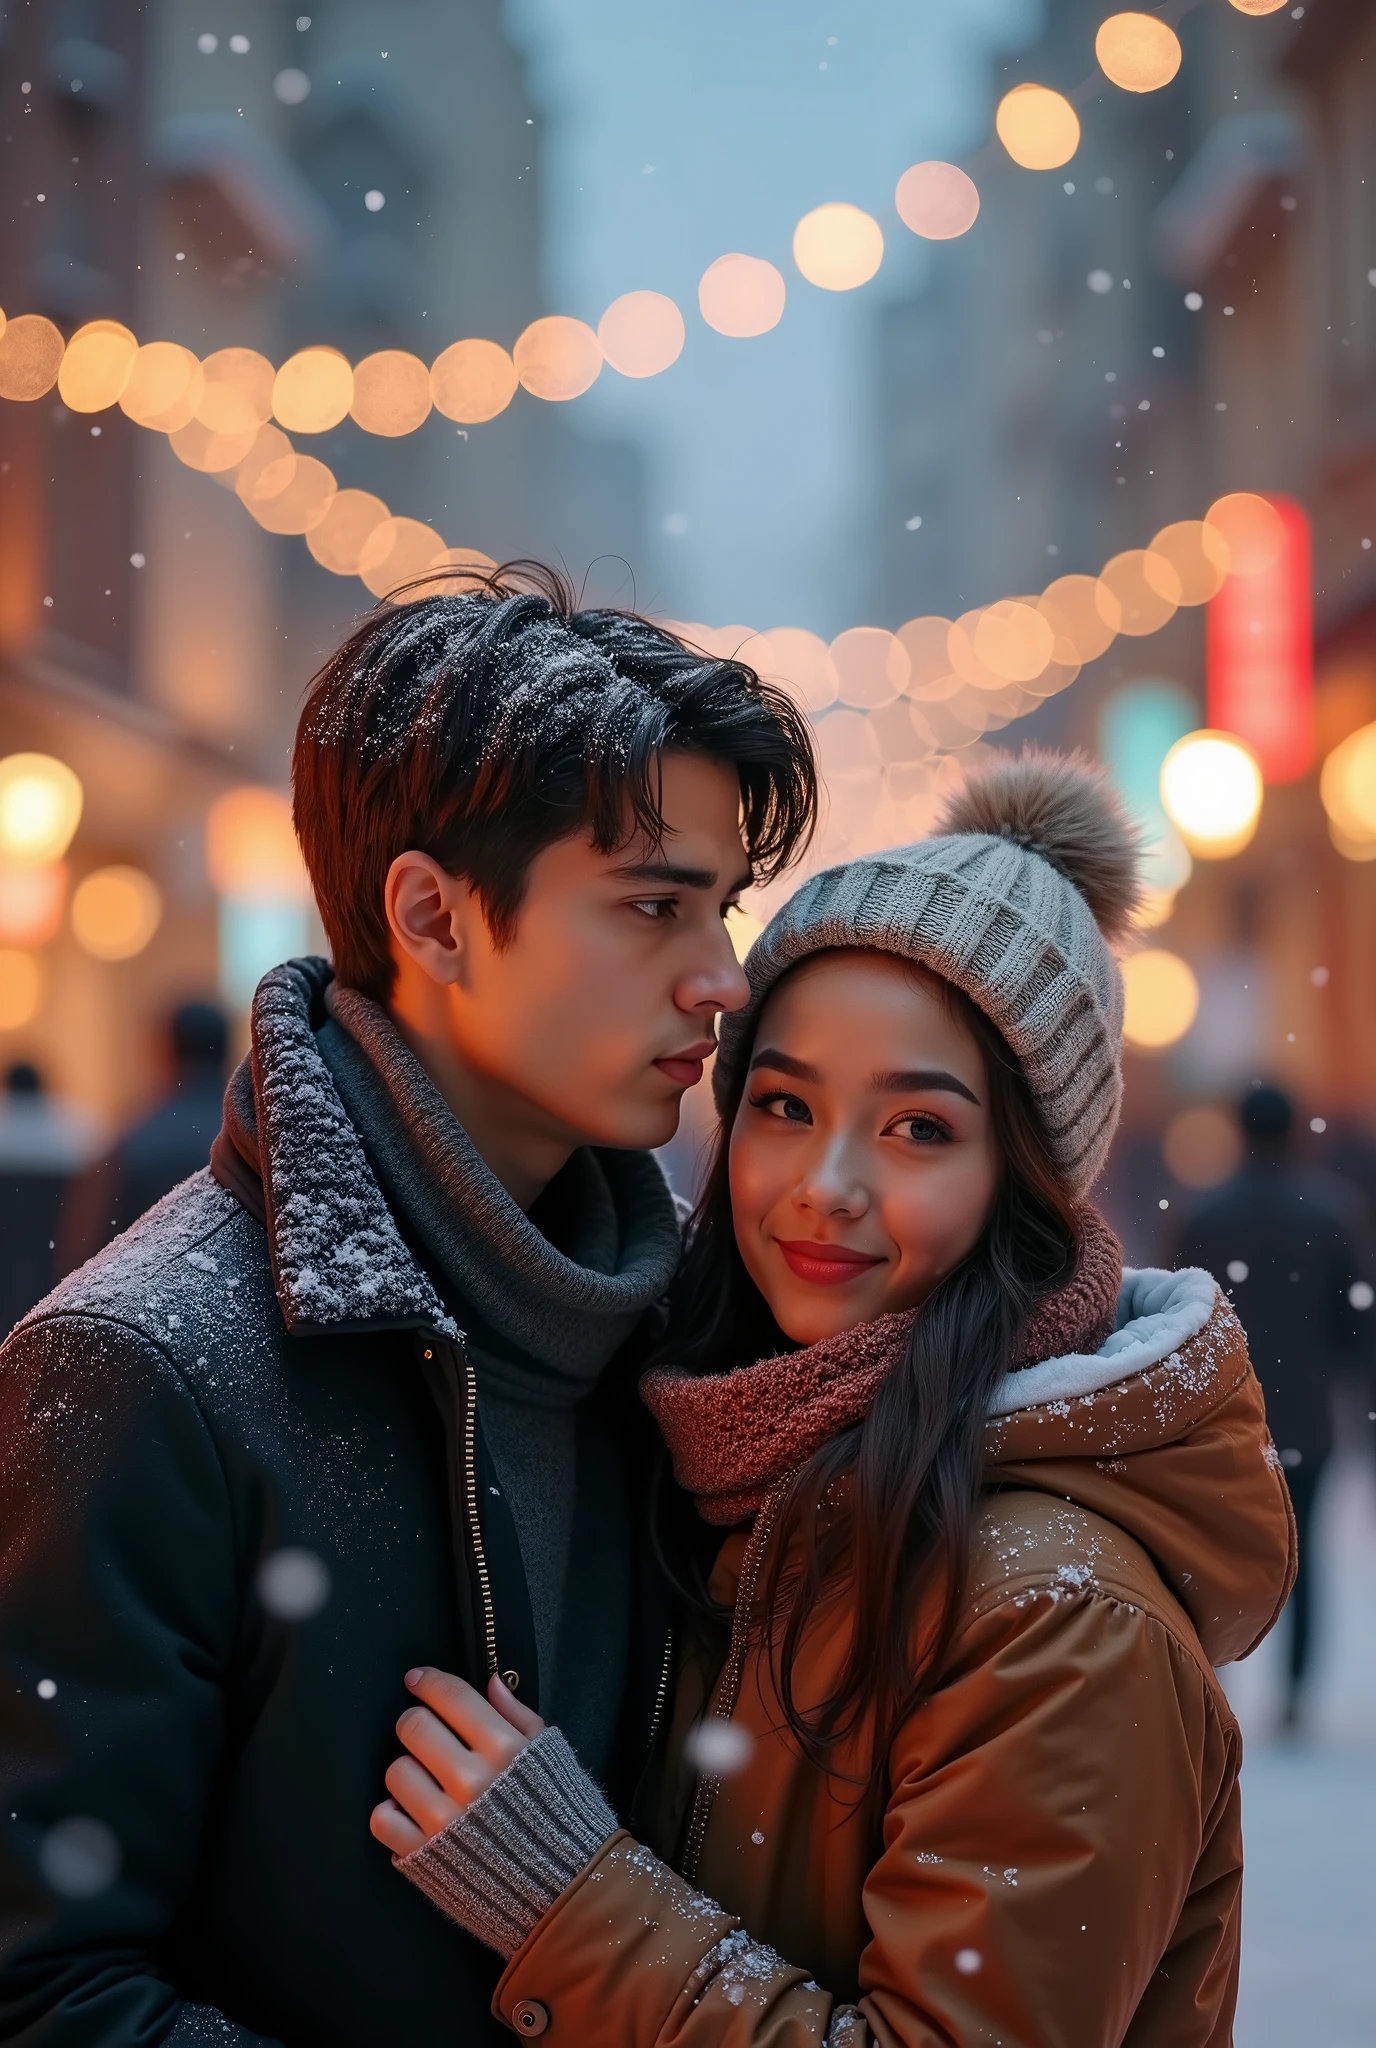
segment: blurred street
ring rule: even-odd
[[[1376,1473],[1371,1457],[1354,1450],[1333,1460],[1318,1513],[1318,1537],[1324,1560],[1309,1719],[1298,1737],[1277,1738],[1273,1731],[1281,1687],[1283,1629],[1225,1677],[1248,1743],[1243,1783],[1246,1858],[1242,1982],[1235,2038],[1238,2048],[1366,2048],[1376,2039],[1376,1971],[1372,1968],[1373,1906],[1371,1862],[1376,1830]]]

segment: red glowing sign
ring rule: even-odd
[[[1240,553],[1241,574],[1236,566],[1207,607],[1207,697],[1209,726],[1234,733],[1255,751],[1267,783],[1291,782],[1308,772],[1314,756],[1312,622],[1309,521],[1303,509],[1288,498],[1269,496],[1265,501],[1279,518],[1274,543],[1263,548],[1264,566],[1255,567],[1246,547]]]

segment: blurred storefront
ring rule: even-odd
[[[31,402],[0,404],[0,758],[43,756],[32,775],[15,763],[0,881],[0,1065],[30,1058],[52,1086],[114,1120],[129,1114],[154,1086],[155,1027],[179,998],[219,993],[238,1014],[262,964],[320,938],[284,819],[289,745],[304,684],[370,598],[355,576],[331,572],[291,520],[273,516],[204,443],[210,427],[151,431],[131,398],[87,411],[75,372]],[[53,322],[63,338],[100,320],[217,363],[223,404],[232,409],[295,350],[322,344],[356,361],[389,350],[429,362],[466,334],[512,341],[540,312],[539,115],[494,0],[423,1],[385,19],[361,0],[336,0],[317,17],[252,0],[232,12],[179,0],[112,0],[88,21],[55,0],[10,13],[0,43],[0,96],[17,178],[0,239],[12,398],[23,395],[23,319]],[[414,433],[351,417],[296,441],[350,491],[491,557],[545,552],[581,575],[599,555],[635,560],[641,531],[639,458],[626,446],[583,436],[563,411],[520,394],[496,418],[463,426],[436,409]],[[59,821],[25,841],[64,766],[79,779],[80,817],[64,845]]]

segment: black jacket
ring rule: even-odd
[[[1376,1312],[1353,1307],[1348,1290],[1373,1276],[1360,1198],[1335,1177],[1278,1163],[1249,1164],[1199,1205],[1182,1232],[1177,1249],[1178,1262],[1205,1267],[1230,1294],[1245,1329],[1252,1361],[1265,1393],[1268,1423],[1286,1465],[1320,1466],[1331,1448],[1330,1396],[1338,1372],[1362,1368],[1370,1358]]]
[[[462,1338],[389,1218],[374,1179],[362,1184],[325,1120],[311,1147],[311,1188],[269,1192],[232,1161],[195,1175],[37,1308],[0,1349],[0,1673],[4,1779],[0,1819],[0,2039],[55,2048],[276,2041],[298,2048],[507,2039],[488,2011],[498,1960],[435,1913],[367,1832],[406,1699],[401,1674],[419,1660],[460,1670],[482,1685],[493,1665],[518,1664],[532,1631],[513,1527],[486,1460]],[[624,1811],[648,1748],[666,1673],[666,1609],[644,1543],[616,1798]],[[101,1822],[119,1846],[119,1876],[90,1897],[53,1894],[55,1826],[78,1816]],[[260,1592],[263,1563],[284,1550],[307,1550],[328,1569],[330,1598],[304,1621],[270,1612]],[[594,1397],[614,1412],[634,1484],[647,1489],[659,1458],[624,1355]],[[352,1282],[330,1294],[327,1322],[303,1213],[359,1248]],[[312,1115],[308,1048],[299,1071],[278,1075],[282,1097]]]

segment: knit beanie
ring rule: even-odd
[[[718,1107],[728,1108],[768,993],[788,970],[811,955],[834,949],[877,949],[923,964],[964,991],[994,1024],[1023,1069],[1053,1158],[1077,1197],[1085,1196],[1106,1161],[1121,1106],[1122,977],[1109,943],[1129,930],[1138,901],[1138,836],[1101,772],[1084,758],[1029,749],[968,780],[950,801],[933,837],[855,859],[812,876],[775,915],[751,948],[744,965],[752,993],[744,1009],[722,1015],[714,1087]]]

